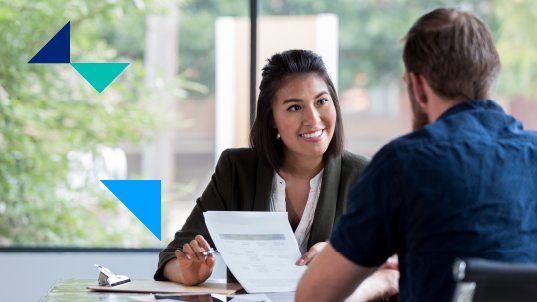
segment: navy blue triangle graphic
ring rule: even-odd
[[[38,52],[28,63],[70,63],[70,21]]]

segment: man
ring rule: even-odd
[[[392,254],[398,253],[400,274],[399,287],[399,301],[449,301],[454,284],[451,273],[455,257],[474,257],[511,262],[537,262],[537,132],[525,131],[521,123],[505,113],[492,99],[500,67],[500,62],[490,29],[473,14],[455,9],[438,9],[421,17],[413,26],[405,38],[403,57],[406,71],[404,77],[414,113],[414,132],[390,142],[377,153],[349,194],[347,214],[340,218],[326,248],[315,259],[299,283],[295,301],[341,301],[351,294],[358,285]]]

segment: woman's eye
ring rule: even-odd
[[[320,105],[323,105],[327,103],[329,101],[325,99],[322,99],[318,101],[319,106]]]
[[[300,106],[298,105],[293,105],[289,107],[288,110],[291,111],[296,111],[300,110]]]

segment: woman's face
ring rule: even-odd
[[[313,74],[304,77],[300,76],[293,76],[288,79],[286,84],[276,93],[276,99],[273,104],[274,126],[278,131],[285,146],[289,151],[301,156],[318,156],[323,155],[329,145],[334,133],[336,121],[336,109],[326,84],[322,78]]]

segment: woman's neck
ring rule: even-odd
[[[317,156],[307,156],[301,155],[291,151],[287,147],[283,146],[284,156],[284,163],[282,167],[277,171],[281,174],[288,174],[292,176],[297,178],[310,180],[316,176],[324,167],[323,155]]]

